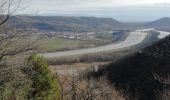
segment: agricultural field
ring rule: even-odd
[[[44,38],[38,41],[37,44],[39,49],[37,50],[40,52],[48,52],[59,51],[64,50],[75,49],[81,47],[81,45],[85,44],[84,43],[83,41],[77,40],[66,39],[57,37],[53,37],[51,38]]]
[[[37,42],[38,48],[38,52],[48,52],[63,51],[77,49],[84,48],[97,47],[95,46],[107,45],[109,44],[118,42],[119,41],[117,40],[122,41],[128,36],[128,33],[125,34],[123,31],[122,33],[118,35],[113,34],[113,32],[99,32],[101,33],[97,33],[94,37],[94,38],[86,40],[82,39],[72,39],[60,37],[56,35],[49,37],[48,36],[42,39]]]

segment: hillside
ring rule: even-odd
[[[161,30],[170,31],[170,18],[169,17],[165,17],[151,22],[149,22],[144,24],[143,27],[148,27],[155,28]]]
[[[37,30],[50,31],[57,31],[61,32],[66,31],[70,31],[74,32],[76,31],[80,32],[93,31],[103,31],[125,29],[131,29],[148,28],[155,28],[159,30],[168,31],[170,31],[170,19],[169,17],[165,17],[154,21],[143,23],[134,23],[136,24],[130,23],[123,23],[111,18],[105,18],[87,17],[82,17],[56,16],[14,16],[10,21],[11,23],[20,28],[29,28]]]
[[[92,76],[98,77],[102,76],[106,76],[107,79],[119,90],[123,90],[123,94],[128,95],[129,100],[169,100],[170,94],[168,94],[170,90],[170,78],[169,80],[170,72],[170,36],[169,36],[154,44],[153,45],[142,50],[121,60],[114,63],[108,65],[104,68],[99,69],[97,72],[93,72],[89,74]]]
[[[24,27],[40,30],[51,31],[90,31],[107,30],[111,30],[115,29],[126,28],[127,26],[123,24],[118,21],[111,18],[104,18],[86,17],[71,17],[53,16],[15,16],[15,17],[11,19],[11,22],[17,26],[21,28]]]

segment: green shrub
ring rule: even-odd
[[[32,99],[39,100],[58,100],[60,95],[60,90],[57,82],[55,78],[50,71],[48,67],[47,61],[42,57],[40,56],[38,56],[34,54],[34,55],[31,56],[28,61],[32,68],[32,76],[31,76],[33,83],[33,90],[31,94],[31,96],[34,98]]]

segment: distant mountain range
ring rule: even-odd
[[[134,24],[127,23],[123,23],[111,18],[105,18],[87,17],[71,17],[53,16],[15,16],[9,21],[12,23],[16,26],[20,28],[29,28],[38,30],[49,31],[76,31],[80,32],[89,31],[101,31],[110,30],[127,29],[146,28],[155,28],[157,29],[170,31],[170,18],[167,17],[156,20],[151,22]]]
[[[170,18],[169,17],[165,17],[151,22],[146,23],[142,26],[154,28],[161,30],[170,31]]]
[[[9,22],[11,22],[17,26],[18,27],[27,27],[39,30],[54,31],[88,31],[105,30],[112,30],[122,28],[126,28],[126,25],[125,25],[118,21],[111,18],[104,18],[86,17],[66,17],[52,16],[48,17],[44,16],[16,16]]]

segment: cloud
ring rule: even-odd
[[[43,10],[51,10],[62,11],[60,10],[64,11],[75,10],[75,11],[80,10],[92,9],[96,9],[108,7],[123,7],[128,6],[145,5],[152,5],[162,3],[170,3],[170,0],[49,0],[51,1],[47,0],[32,0],[32,3],[31,3],[29,8],[27,9],[32,9],[40,11]]]
[[[170,13],[170,0],[33,0],[29,3],[29,7],[22,13],[30,14],[47,15],[62,15],[81,16],[88,16],[107,17],[115,17],[121,20],[126,20],[124,21],[131,20],[137,20],[144,19],[144,18],[148,20],[150,19],[157,18],[165,16],[170,16],[169,11]]]

